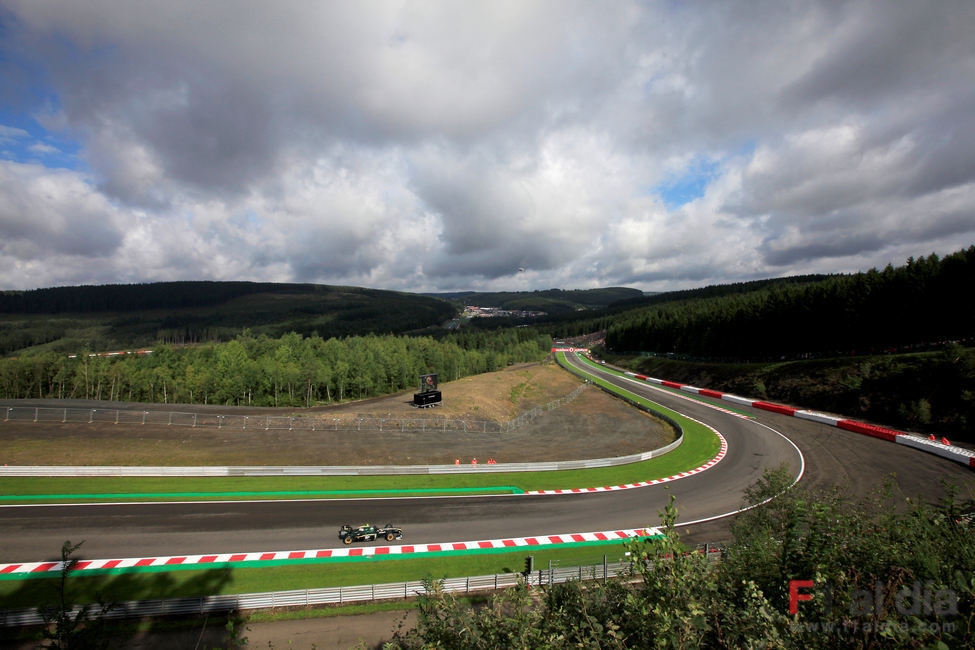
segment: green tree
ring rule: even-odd
[[[54,604],[40,609],[45,625],[43,634],[47,644],[42,647],[66,650],[70,648],[101,648],[108,647],[103,616],[114,607],[109,604],[100,604],[99,615],[92,620],[91,616],[94,606],[90,604],[75,608],[70,588],[70,579],[77,566],[78,559],[72,556],[84,543],[73,544],[69,541],[65,541],[61,549],[61,560],[58,580],[55,587]]]
[[[473,648],[544,647],[623,648],[860,648],[971,647],[975,626],[975,548],[971,528],[972,495],[959,502],[956,489],[946,488],[946,497],[937,508],[906,501],[906,511],[897,511],[889,484],[868,500],[853,501],[837,490],[825,492],[794,487],[786,470],[773,470],[746,493],[748,509],[734,520],[735,541],[723,550],[721,563],[683,546],[675,528],[678,512],[673,498],[661,514],[661,536],[628,544],[636,585],[627,580],[586,583],[573,582],[530,592],[523,586],[493,597],[485,608],[472,608],[437,590],[420,602],[417,627],[395,636],[393,647],[469,647]],[[799,614],[790,614],[790,580],[812,581],[816,593]]]

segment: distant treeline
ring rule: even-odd
[[[241,296],[257,293],[281,293],[298,290],[314,290],[317,285],[294,285],[270,283],[194,281],[136,284],[118,284],[46,288],[24,291],[8,291],[0,293],[0,313],[69,313],[124,312],[157,309],[176,309],[213,306]]]
[[[612,306],[617,309],[623,308],[628,309],[643,306],[648,306],[693,299],[717,298],[769,289],[775,286],[796,285],[808,284],[825,280],[832,276],[820,274],[809,274],[805,275],[793,276],[707,286],[698,288],[665,292],[631,298],[614,303]]]
[[[166,282],[145,284],[67,287],[0,293],[0,355],[20,354],[34,346],[42,345],[56,352],[76,352],[85,346],[99,350],[147,346],[159,342],[176,344],[230,341],[245,329],[274,338],[293,331],[305,336],[342,337],[354,335],[414,333],[438,326],[457,315],[457,307],[444,300],[416,294],[361,288],[320,285],[237,282]]]
[[[908,260],[905,266],[848,275],[838,275],[814,282],[793,283],[777,282],[757,290],[661,303],[615,316],[608,325],[606,347],[618,352],[646,351],[715,359],[752,359],[874,352],[971,338],[975,332],[975,302],[970,298],[975,281],[975,246],[940,259],[937,255]]]
[[[644,294],[635,290],[612,288],[592,291],[611,292],[602,295],[607,298],[602,304],[590,303],[585,311],[575,310],[550,310],[546,316],[529,319],[520,318],[494,319],[490,322],[472,321],[473,326],[488,328],[528,324],[545,333],[557,338],[575,337],[606,330],[621,313],[626,319],[633,312],[644,307],[671,302],[720,297],[751,292],[779,285],[795,285],[821,281],[831,276],[820,274],[758,280],[669,292]]]
[[[147,356],[91,357],[84,353],[73,359],[50,352],[33,352],[17,359],[0,360],[0,394],[5,398],[48,398],[109,400],[142,402],[274,406],[304,406],[377,396],[416,387],[419,374],[439,373],[442,382],[465,376],[500,369],[511,363],[542,360],[550,351],[551,339],[523,329],[491,333],[475,332],[448,336],[438,341],[431,338],[384,335],[324,339],[291,333],[276,339],[247,332],[226,343],[179,348],[163,345]]]

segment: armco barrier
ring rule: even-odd
[[[338,605],[358,602],[409,598],[429,593],[421,580],[408,582],[261,593],[125,602],[102,613],[94,612],[102,618],[115,619],[152,616],[205,614],[241,610],[320,605]],[[442,581],[442,591],[449,593],[462,593],[511,587],[524,579],[521,574],[511,573],[448,579]],[[0,625],[9,626],[35,625],[45,622],[42,613],[36,608],[0,612]],[[551,577],[546,570],[533,577],[533,584],[567,581],[589,576],[582,573],[590,567],[580,567],[570,570],[554,568]],[[628,564],[607,565],[607,577],[613,577],[628,569]],[[76,605],[72,614],[77,615],[82,608]],[[604,567],[598,566],[601,575]]]
[[[175,467],[153,466],[0,466],[0,477],[19,476],[145,476],[347,476],[455,474],[557,471],[601,468],[636,463],[660,456],[672,450],[681,443],[682,436],[673,442],[661,448],[622,457],[529,463],[514,463],[439,465],[371,466],[184,466]]]
[[[840,420],[835,424],[838,428],[894,442],[900,433],[886,428],[859,422],[847,420]]]
[[[193,615],[255,609],[270,609],[282,607],[300,607],[329,604],[334,605],[367,601],[406,599],[430,593],[422,580],[406,582],[259,593],[123,602],[102,612],[93,607],[89,616],[110,619],[174,615]],[[463,593],[508,588],[523,582],[533,586],[541,586],[578,580],[606,579],[630,575],[631,563],[605,563],[596,565],[569,567],[555,567],[537,570],[527,577],[519,573],[511,573],[443,579],[439,588],[446,593]],[[0,611],[0,626],[10,627],[43,624],[44,614],[37,608]],[[709,560],[716,561],[720,559],[720,552],[706,552]],[[71,610],[75,617],[81,610],[80,605]]]
[[[963,464],[975,470],[975,452],[956,446],[925,440],[916,436],[888,428],[855,421],[831,415],[763,401],[753,400],[726,393],[704,389],[646,376],[620,369],[613,369],[633,379],[686,392],[705,396],[742,405],[834,426],[846,430],[917,448]]]
[[[794,408],[766,402],[757,401],[752,403],[753,407],[786,415],[793,416],[798,409]]]

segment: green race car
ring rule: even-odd
[[[349,525],[344,525],[340,528],[339,535],[339,539],[345,544],[350,544],[354,542],[361,542],[374,541],[378,539],[383,539],[387,541],[401,540],[403,537],[402,529],[393,527],[387,524],[385,527],[379,527],[369,524],[365,524],[354,527]]]

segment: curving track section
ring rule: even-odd
[[[822,424],[744,407],[737,414],[726,407],[590,368],[586,371],[716,428],[728,441],[726,458],[707,470],[672,482],[635,489],[581,494],[564,494],[376,499],[67,506],[0,508],[0,563],[50,560],[65,540],[85,540],[85,557],[111,558],[257,552],[334,547],[338,525],[352,521],[393,522],[405,528],[410,544],[566,534],[583,531],[634,529],[658,524],[658,513],[673,494],[677,499],[686,540],[703,542],[727,539],[727,519],[713,519],[741,508],[743,491],[769,467],[784,465],[816,486],[841,484],[849,492],[866,495],[885,475],[895,473],[905,494],[930,499],[938,497],[942,477],[968,488],[974,487],[971,470],[940,458]]]

